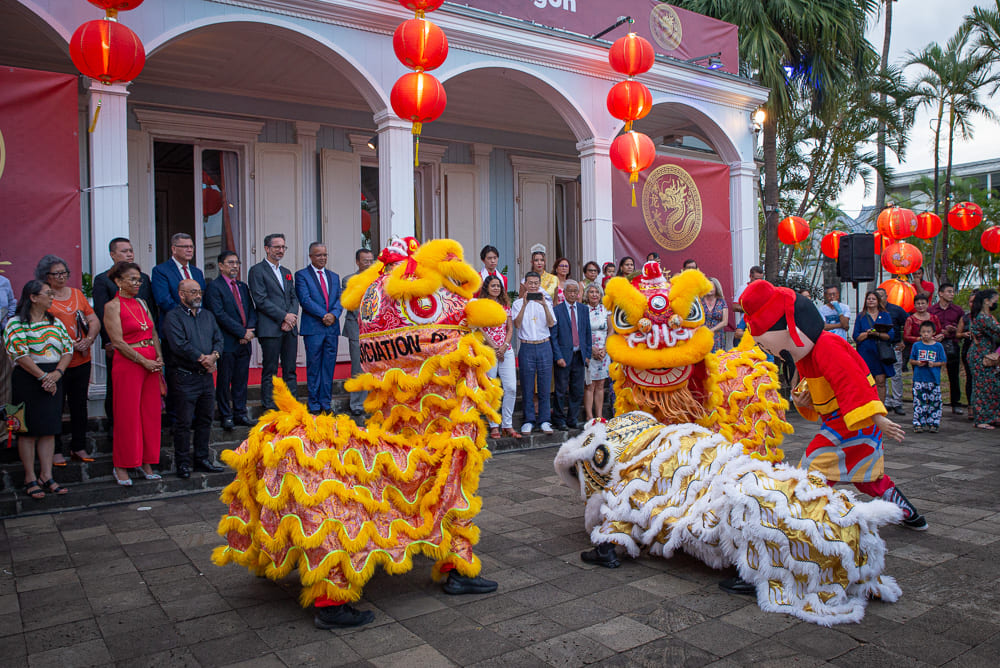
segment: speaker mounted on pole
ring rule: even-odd
[[[876,280],[875,234],[865,233],[856,233],[841,237],[840,242],[837,269],[838,274],[842,281],[856,284]]]

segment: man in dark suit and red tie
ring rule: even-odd
[[[247,284],[239,280],[241,265],[240,258],[235,252],[226,250],[219,254],[217,263],[221,275],[209,283],[205,299],[206,308],[214,313],[223,336],[223,350],[218,365],[216,388],[216,401],[224,431],[232,430],[236,424],[247,426],[252,426],[246,407],[248,378],[252,344],[257,324],[257,316],[254,304]]]
[[[579,302],[580,286],[576,281],[568,278],[563,287],[565,301],[553,308],[557,323],[551,329],[550,339],[553,351],[555,399],[552,414],[552,423],[554,428],[561,430],[578,428],[585,385],[585,369],[589,365],[592,353],[592,334],[588,307]]]
[[[295,294],[292,272],[280,264],[287,248],[284,235],[279,233],[266,235],[264,242],[266,258],[251,268],[248,274],[248,282],[258,318],[256,335],[262,348],[261,398],[265,410],[274,410],[276,406],[273,400],[273,376],[277,373],[280,359],[282,378],[293,396],[297,392],[296,365],[299,304]]]
[[[153,267],[151,274],[152,291],[159,313],[160,323],[168,312],[180,305],[178,294],[178,288],[181,280],[193,279],[197,281],[203,291],[207,288],[203,272],[192,263],[195,251],[194,241],[190,235],[185,233],[176,233],[171,238],[171,257],[165,261]]]
[[[308,394],[308,410],[314,413],[331,410],[332,382],[336,363],[340,330],[339,319],[343,309],[340,303],[340,276],[326,268],[328,254],[326,246],[320,242],[312,242],[308,250],[310,265],[295,273],[295,292],[302,310],[302,320],[300,330],[305,342]]]

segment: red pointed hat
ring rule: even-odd
[[[783,315],[786,319],[789,333],[794,343],[798,346],[803,346],[795,323],[794,316],[796,294],[793,290],[783,287],[777,287],[765,280],[758,280],[749,284],[744,290],[739,300],[741,306],[744,310],[745,320],[753,337],[767,332]]]

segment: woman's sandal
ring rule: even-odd
[[[993,430],[996,428],[992,425],[987,423],[981,423],[975,425],[977,428],[987,430]]]
[[[518,432],[512,428],[504,428],[503,431],[504,436],[510,437],[518,440],[522,439],[522,435]]]
[[[32,481],[24,483],[24,491],[29,497],[35,500],[41,500],[45,498],[45,493],[37,479]]]
[[[79,451],[85,453],[82,455],[78,454],[78,452],[71,452],[71,460],[83,463],[95,462],[94,458],[89,456],[85,451]]]
[[[496,427],[492,427],[489,434],[489,437],[493,439],[498,439],[502,436],[501,435],[500,429]]]
[[[44,481],[40,484],[46,489],[48,493],[56,495],[64,495],[68,493],[68,489],[59,485],[54,479],[49,479],[48,481]]]

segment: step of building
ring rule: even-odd
[[[54,512],[150,499],[168,495],[192,494],[208,490],[219,491],[232,480],[232,471],[214,474],[192,473],[191,479],[183,480],[176,477],[172,433],[169,427],[164,426],[161,435],[160,463],[153,469],[163,475],[162,481],[145,481],[137,471],[133,471],[133,487],[123,487],[116,484],[113,477],[112,438],[105,418],[94,418],[88,425],[88,451],[92,453],[93,462],[68,461],[66,466],[53,468],[53,479],[70,489],[69,493],[61,496],[47,495],[44,500],[37,501],[27,496],[23,490],[24,473],[16,448],[0,450],[0,518]],[[518,439],[507,437],[487,440],[493,454],[557,446],[570,436],[571,432],[557,431],[550,435],[542,434],[536,424],[534,433]],[[237,448],[248,435],[250,428],[237,426],[231,431],[224,430],[216,419],[210,433],[210,455],[216,462],[224,450]],[[333,403],[334,412],[347,412],[349,408],[349,394],[343,392],[343,381],[336,381]],[[264,412],[259,400],[259,387],[253,386],[248,393],[248,410],[254,420]],[[520,395],[515,406],[513,425],[519,429],[523,421]],[[306,397],[305,383],[299,385],[297,395],[301,401]]]

